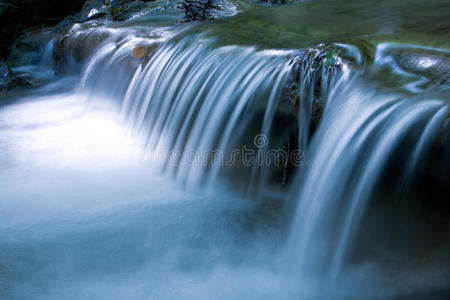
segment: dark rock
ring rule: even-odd
[[[92,56],[98,46],[107,39],[111,37],[111,31],[107,30],[88,30],[91,28],[112,20],[117,21],[123,21],[128,19],[139,13],[153,10],[143,1],[127,1],[121,2],[121,6],[112,8],[106,6],[110,3],[99,1],[88,1],[80,12],[73,17],[68,18],[59,24],[58,34],[54,39],[53,53],[57,74],[65,74],[79,71],[80,66],[89,58]],[[99,10],[106,11],[101,20],[92,20],[92,10]],[[145,48],[138,48],[134,56],[145,56]],[[122,37],[116,36],[115,41],[119,41]]]
[[[72,34],[75,32],[71,32],[55,40],[54,45],[53,54],[56,66],[56,73],[61,74],[65,74],[71,72],[78,71],[79,66],[88,58],[91,57],[97,47],[110,36],[110,32],[101,30],[102,31],[94,31],[87,34]]]
[[[146,1],[136,0],[127,0],[105,1],[95,0],[93,1],[87,1],[80,12],[70,19],[66,20],[66,23],[83,23],[91,20],[98,19],[104,19],[107,21],[124,21],[130,18],[135,14],[142,11],[146,11],[147,9]]]
[[[181,5],[182,5],[185,15],[184,19],[182,21],[204,21],[235,15],[238,9],[231,3],[225,0],[184,0]]]
[[[375,66],[381,75],[376,74],[376,79],[380,81],[387,86],[402,87],[410,92],[419,93],[426,91],[429,92],[438,92],[448,90],[450,85],[450,56],[448,52],[435,48],[428,48],[419,46],[396,44],[385,44],[379,51]]]
[[[68,15],[74,14],[80,10],[85,0],[68,0],[64,1],[52,0],[23,0],[19,1],[11,0],[2,0],[0,3],[0,57],[5,57],[8,55],[11,46],[14,42],[26,28],[51,24],[55,24],[63,19]]]
[[[0,61],[0,78],[3,79],[7,78],[11,75],[11,71],[6,63],[7,62]]]
[[[299,110],[308,106],[301,105],[301,103],[311,102],[311,107],[309,107],[311,117],[310,123],[311,135],[320,122],[322,115],[325,95],[321,95],[324,91],[321,87],[328,84],[334,75],[338,75],[342,67],[343,61],[341,57],[342,50],[334,45],[319,45],[319,46],[300,51],[293,59],[293,67],[282,93],[282,97],[278,107],[278,114],[298,116]],[[307,73],[309,81],[301,81]],[[310,94],[313,99],[302,99],[305,97],[309,97]],[[326,74],[326,78],[321,77]],[[327,79],[327,83],[322,81]]]
[[[304,133],[311,137],[319,125],[321,121],[328,90],[323,87],[330,83],[334,76],[338,76],[344,64],[348,64],[348,62],[342,58],[343,50],[334,45],[319,45],[313,48],[304,49],[299,51],[292,57],[291,62],[292,67],[282,91],[280,99],[278,103],[273,124],[281,128],[276,135],[280,137],[285,134],[283,149],[288,153],[296,152],[303,156],[303,150],[299,137],[300,127],[307,125]],[[274,174],[283,175],[274,178],[282,179],[283,185],[288,184],[290,179],[295,174],[298,167],[298,162],[288,161],[284,166],[280,166],[271,170]],[[302,110],[306,110],[308,112],[302,115]],[[309,119],[302,119],[307,115]]]
[[[23,78],[19,77],[10,77],[9,80],[0,80],[0,92],[4,92],[15,89],[20,88],[29,87],[31,86],[30,82]]]
[[[0,61],[0,92],[3,92],[11,90],[20,87],[25,87],[30,85],[30,83],[26,80],[22,78],[14,76],[6,62],[2,61]]]
[[[83,6],[80,12],[77,13],[74,17],[74,19],[78,22],[84,22],[89,20],[103,17],[106,15],[107,11],[103,4],[103,1],[87,1]]]
[[[112,8],[118,7],[122,7],[127,5],[133,2],[136,2],[136,0],[106,0],[108,1],[104,1],[105,6],[106,5],[108,5]],[[153,2],[157,0],[155,0],[142,0],[142,2]]]
[[[45,48],[51,39],[55,39],[55,51],[58,73],[65,73],[69,60],[77,61],[81,61],[86,57],[86,53],[92,53],[92,51],[100,42],[104,40],[104,34],[95,34],[91,37],[82,36],[83,41],[78,44],[71,41],[74,37],[70,37],[73,33],[74,28],[79,28],[84,30],[104,24],[113,21],[122,21],[130,19],[134,16],[153,11],[176,7],[179,0],[169,1],[162,6],[148,5],[148,1],[132,0],[116,2],[112,2],[112,8],[110,1],[97,0],[82,1],[84,4],[76,14],[68,16],[51,28],[26,28],[27,35],[19,35],[24,26],[19,26],[19,31],[9,38],[2,38],[0,48],[0,57],[8,57],[8,62],[13,65],[30,64],[38,64]],[[15,6],[9,5],[9,1],[0,1],[0,13],[9,12],[10,8]],[[24,8],[16,7],[19,11],[18,18],[22,18],[21,12]],[[2,18],[2,24],[13,24],[12,19],[10,23],[5,22]],[[9,31],[2,28],[2,36]]]
[[[119,5],[121,6],[113,6],[111,5],[110,13],[111,17],[112,20],[119,21],[124,21],[130,18],[135,14],[146,9],[146,4],[142,1],[128,1],[128,3],[124,4]]]
[[[190,20],[198,20],[202,21],[205,20],[205,12],[207,8],[211,5],[211,0],[186,0],[184,1],[183,1],[182,5],[185,11],[186,18]]]
[[[424,90],[438,87],[447,87],[450,83],[450,57],[446,56],[442,54],[440,55],[436,53],[404,53],[395,57],[398,64],[404,71],[424,77],[427,80],[418,86]]]
[[[266,1],[262,1],[264,2],[269,6],[280,5],[292,3],[294,3],[297,1],[295,0],[268,0]]]
[[[13,66],[38,64],[43,56],[45,48],[54,36],[53,32],[48,30],[38,30],[36,31],[30,31],[20,37],[13,45],[8,56],[8,63]]]
[[[130,3],[134,1],[132,0],[111,0],[109,1],[110,3],[110,7],[113,8],[120,7],[122,6]]]

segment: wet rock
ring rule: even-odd
[[[277,5],[281,5],[285,4],[294,3],[297,1],[295,0],[269,0],[265,1],[262,2],[266,3],[269,6]]]
[[[53,31],[43,30],[41,31],[30,31],[20,37],[13,45],[8,56],[8,63],[13,66],[28,65],[34,65],[39,63],[44,53],[45,48],[53,37]]]
[[[421,54],[408,53],[401,55],[397,56],[397,60],[399,65],[405,70],[418,74],[429,77],[446,77],[450,76],[450,58],[434,54]]]
[[[426,89],[441,87],[445,87],[450,85],[450,57],[443,55],[430,53],[426,54],[414,53],[403,53],[405,54],[395,56],[398,64],[404,71],[424,77],[427,80],[418,85],[419,88]]]
[[[186,18],[189,20],[198,20],[202,21],[205,20],[205,13],[206,9],[210,6],[211,2],[211,0],[187,0],[183,1],[182,5],[185,11]]]
[[[55,70],[57,74],[66,74],[70,72],[78,72],[81,64],[91,57],[97,47],[110,36],[110,32],[106,31],[97,31],[89,32],[77,35],[69,34],[55,40],[53,54],[55,60],[56,70]]]
[[[110,1],[105,1],[105,4],[110,6],[112,8],[123,7],[128,5],[134,2],[135,2],[139,2],[138,1],[134,0],[108,0]],[[142,0],[144,1],[139,1],[140,2],[146,2],[157,1],[155,0]]]
[[[4,57],[8,56],[8,61],[14,65],[29,64],[38,64],[43,51],[51,39],[55,39],[55,53],[57,62],[57,73],[66,73],[68,63],[71,59],[73,62],[83,60],[87,53],[92,53],[92,50],[105,38],[101,37],[104,33],[97,34],[95,38],[87,38],[83,36],[80,40],[84,40],[79,45],[70,41],[75,37],[69,37],[74,34],[74,28],[79,28],[85,30],[103,25],[112,21],[122,21],[127,20],[135,16],[140,15],[156,10],[176,7],[178,0],[165,2],[164,6],[156,6],[147,3],[148,1],[127,1],[113,2],[111,6],[111,1],[94,0],[84,1],[84,4],[76,14],[68,16],[60,22],[50,28],[45,29],[37,28],[24,34],[11,46],[16,37],[9,39],[7,44],[3,38],[0,42],[5,42],[6,48],[2,53],[0,44],[0,57]],[[0,12],[3,13],[3,3],[6,1],[0,1]]]
[[[20,88],[29,87],[31,86],[30,82],[23,78],[19,77],[11,77],[7,80],[0,80],[0,92],[4,92],[15,89]]]
[[[299,138],[299,133],[309,135],[311,138],[321,121],[323,112],[328,91],[327,87],[336,75],[338,77],[344,64],[348,64],[348,62],[342,58],[344,50],[334,45],[318,45],[317,47],[300,50],[291,58],[292,68],[285,83],[277,108],[274,121],[274,126],[278,126],[282,128],[277,134],[277,136],[285,135],[284,149],[289,153],[293,151],[304,154],[304,150]],[[287,164],[273,171],[277,174],[284,174],[279,178],[283,178],[283,185],[288,184],[298,166],[289,160]],[[309,127],[303,132],[305,123]]]
[[[11,0],[0,1],[0,57],[6,57],[8,54],[11,46],[24,30],[29,27],[55,24],[68,15],[74,14],[79,11],[85,1],[86,0],[68,0],[64,1],[44,0],[23,0],[19,1]]]
[[[450,89],[450,54],[446,51],[442,49],[393,43],[385,43],[379,45],[377,49],[377,55],[375,60],[375,64],[381,74],[378,78],[385,84],[394,83],[394,87],[400,87],[414,93],[431,92],[438,92]],[[389,79],[382,81],[388,76]]]
[[[129,2],[131,1],[123,0],[110,0],[109,3],[110,7],[113,8],[119,7],[128,2]]]
[[[128,3],[122,3],[122,4],[117,6],[117,5],[113,6],[111,3],[110,15],[112,20],[117,21],[124,21],[132,17],[133,15],[145,10],[147,7],[144,1],[131,1],[133,2],[128,1]]]
[[[205,21],[219,18],[224,17],[231,16],[237,13],[237,8],[231,3],[225,0],[184,0],[181,5],[182,5],[185,15],[184,19],[181,21]]]
[[[72,19],[67,20],[71,23],[81,23],[96,19],[101,19],[117,21],[124,21],[130,18],[134,15],[140,12],[144,12],[148,10],[147,1],[135,0],[127,0],[105,1],[95,0],[97,1],[87,1],[80,12]]]
[[[87,1],[82,8],[80,12],[77,13],[74,17],[74,19],[78,22],[83,22],[94,19],[100,18],[106,16],[107,12],[107,9],[105,5],[104,7],[103,1]]]
[[[6,63],[7,62],[0,61],[0,78],[3,79],[7,78],[11,75],[11,71]]]
[[[311,118],[311,135],[320,122],[323,113],[324,101],[327,95],[321,94],[327,92],[327,88],[334,75],[338,75],[344,63],[342,57],[342,49],[333,45],[319,45],[318,47],[302,50],[293,59],[293,67],[286,84],[283,90],[281,100],[278,107],[278,114],[292,115],[298,118],[301,109],[309,109]]]
[[[123,0],[109,1],[105,1],[96,0],[92,1],[87,1],[79,13],[76,14],[73,18],[69,18],[66,22],[73,23],[83,23],[91,20],[105,18],[103,19],[110,20],[123,21],[129,18],[133,12],[135,13],[146,8],[146,7],[143,1],[129,1]]]
[[[135,0],[108,0],[104,1],[104,4],[110,6],[111,8],[124,6],[130,3],[135,2],[137,1]],[[153,2],[157,0],[155,0],[142,0],[142,2]]]
[[[22,78],[14,76],[6,62],[2,61],[0,61],[0,92],[4,92],[10,90],[20,87],[25,87],[30,85],[30,83],[26,80]]]

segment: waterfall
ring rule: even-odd
[[[439,100],[422,100],[409,99],[399,95],[379,94],[370,85],[362,83],[360,76],[356,76],[333,96],[333,105],[328,105],[319,128],[309,146],[306,157],[308,162],[305,170],[300,170],[294,184],[295,188],[292,194],[297,203],[287,247],[287,263],[289,272],[297,277],[308,278],[334,279],[340,274],[347,255],[354,241],[354,237],[359,227],[364,212],[375,186],[387,164],[389,158],[397,151],[403,151],[411,157],[405,172],[410,173],[414,169],[420,155],[431,141],[448,111],[448,106]],[[424,131],[411,152],[400,147],[400,143],[412,130],[418,128]]]
[[[255,49],[234,46],[214,48],[211,42],[206,41],[194,44],[186,40],[161,45],[145,59],[132,58],[133,49],[141,45],[148,48],[150,44],[140,39],[130,39],[117,47],[112,43],[105,43],[97,52],[87,65],[82,82],[82,88],[90,93],[105,93],[119,102],[122,119],[130,129],[143,143],[149,156],[166,172],[173,175],[188,186],[196,186],[201,183],[212,187],[218,178],[235,145],[239,145],[253,140],[253,136],[247,136],[244,132],[251,126],[258,133],[270,134],[269,130],[289,74],[292,70],[292,51],[259,51]],[[121,80],[116,80],[119,73]]]
[[[299,145],[300,149],[306,150],[309,143],[310,131],[312,120],[313,105],[322,105],[325,109],[332,100],[335,92],[346,84],[351,73],[347,65],[343,63],[339,57],[335,57],[336,61],[331,65],[326,65],[323,60],[321,62],[320,55],[323,53],[317,49],[311,49],[307,55],[303,57],[299,57],[300,75],[299,98]],[[316,102],[321,100],[321,104]]]
[[[3,17],[0,65],[0,299],[46,300],[121,299],[231,300],[450,299],[450,35],[449,0],[345,0],[341,1],[221,0],[80,0],[58,1],[68,7],[79,2],[80,11],[68,16],[49,8],[50,0],[0,0],[0,13]]]
[[[236,148],[253,143],[255,136],[264,137],[260,144],[255,140],[257,162],[269,147],[280,147],[280,142],[271,140],[288,134],[288,126],[277,127],[276,115],[287,105],[295,117],[296,141],[292,147],[306,151],[306,164],[296,167],[285,201],[293,203],[295,207],[284,257],[289,273],[298,278],[316,277],[332,280],[339,275],[351,249],[363,215],[375,188],[390,158],[398,151],[403,151],[408,159],[401,181],[406,184],[421,157],[432,143],[443,118],[448,114],[448,105],[437,99],[412,99],[407,94],[379,91],[363,77],[362,58],[356,47],[342,44],[300,52],[286,51],[259,51],[253,48],[233,46],[215,48],[213,41],[194,42],[184,39],[162,43],[133,37],[125,39],[120,43],[106,41],[86,65],[81,88],[90,93],[90,100],[100,94],[106,94],[117,102],[122,120],[143,144],[149,157],[164,171],[191,187],[203,186],[213,187],[228,166],[226,162]],[[271,170],[271,165],[259,165],[254,163],[243,170],[239,164],[232,165],[240,172],[238,176],[254,199],[267,196]],[[406,150],[401,144],[415,130],[423,130],[416,142]],[[285,94],[294,81],[293,92],[300,103],[290,103]],[[323,110],[320,121],[314,120],[314,105],[320,105]],[[340,57],[346,53],[352,57],[353,65]],[[143,47],[145,55],[133,55],[138,47]],[[337,50],[340,55],[329,58]]]

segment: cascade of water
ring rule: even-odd
[[[341,63],[340,58],[333,64],[339,65],[339,69],[333,66],[328,66],[323,63],[318,64],[317,60],[321,52],[314,48],[309,54],[304,57],[300,57],[301,61],[300,74],[299,99],[299,148],[306,151],[308,145],[310,134],[310,127],[312,119],[313,105],[321,105],[326,108],[329,101],[331,101],[335,92],[341,88],[349,78],[350,71],[346,64]],[[322,103],[313,103],[318,100]],[[315,91],[318,87],[319,91]]]
[[[80,88],[81,92],[92,94],[99,93],[107,96],[120,102],[124,99],[126,93],[129,88],[130,82],[138,67],[143,62],[143,58],[147,56],[150,48],[154,48],[159,44],[169,40],[187,29],[178,29],[166,30],[166,28],[153,28],[141,28],[131,29],[127,28],[119,29],[98,29],[92,28],[85,30],[78,28],[73,28],[69,36],[67,43],[76,45],[83,50],[64,52],[64,58],[69,59],[75,55],[80,61],[79,63],[84,66],[84,70],[81,81]]]
[[[400,189],[404,189],[408,187],[412,180],[414,171],[420,166],[420,160],[425,154],[430,146],[432,142],[436,137],[443,120],[448,113],[449,109],[448,106],[444,106],[436,112],[425,127],[422,132],[413,151],[412,152],[404,169],[400,182]]]
[[[54,39],[51,39],[47,44],[44,49],[43,54],[42,52],[42,57],[39,64],[42,67],[52,69],[54,68],[54,60],[53,56],[54,46]]]
[[[317,49],[313,48],[293,57],[291,63],[293,67],[290,75],[298,78],[294,80],[296,87],[296,92],[299,95],[295,101],[298,101],[297,113],[298,140],[296,144],[297,149],[303,153],[307,152],[310,137],[312,136],[312,124],[319,121],[313,119],[319,117],[314,115],[320,109],[326,109],[328,105],[333,99],[335,93],[345,86],[350,78],[351,72],[347,62],[345,62],[338,56],[333,57],[332,62],[327,62],[325,58],[325,53],[332,53],[337,50],[334,48]],[[256,193],[256,197],[260,198],[265,192],[264,188],[270,174],[267,168],[261,168],[256,165],[253,169],[250,183],[257,187]],[[272,115],[265,115],[262,134],[268,136],[273,124],[273,114],[274,110],[271,106],[275,107],[280,104],[278,103],[269,103],[269,107],[265,112],[272,112]],[[359,52],[347,44],[334,45],[342,51],[349,52],[349,56],[359,65],[361,60]],[[262,156],[267,155],[268,145],[266,145],[257,153]],[[257,178],[256,182],[252,178]],[[249,190],[254,192],[249,186]]]
[[[287,248],[289,267],[289,271],[297,276],[318,276],[331,279],[335,278],[339,273],[355,232],[374,187],[387,161],[403,138],[411,129],[427,122],[424,133],[428,137],[431,130],[435,129],[439,121],[448,109],[441,100],[426,100],[418,102],[393,96],[378,95],[366,91],[371,89],[362,85],[354,79],[333,97],[334,105],[328,105],[321,124],[310,145],[307,153],[308,165],[297,177],[294,194],[298,200]],[[429,139],[422,136],[415,149],[422,149]],[[412,167],[417,160],[418,150],[415,150],[410,163]]]
[[[125,93],[129,86],[132,75],[139,62],[131,58],[133,51],[137,45],[145,42],[145,40],[136,38],[130,38],[123,41],[119,47],[115,41],[106,41],[89,61],[86,66],[81,82],[80,88],[84,91],[90,93],[95,93],[100,90],[104,93],[108,94],[112,99],[120,99],[124,97]]]
[[[347,64],[339,61],[331,67],[318,59],[323,59],[323,52],[313,50],[306,54],[292,57],[292,52],[272,52],[234,46],[217,48],[205,41],[193,44],[186,40],[162,44],[146,58],[132,60],[132,53],[137,46],[149,43],[143,39],[129,38],[118,45],[106,42],[86,67],[82,85],[89,90],[100,89],[112,94],[120,105],[122,119],[144,143],[151,158],[163,170],[173,175],[190,186],[204,185],[213,187],[235,146],[251,142],[255,134],[271,137],[275,117],[284,91],[296,66],[298,66],[298,147],[307,151],[307,165],[299,169],[293,185],[293,198],[298,202],[286,252],[290,271],[297,275],[314,274],[331,278],[338,275],[352,243],[355,232],[373,190],[388,160],[402,140],[413,129],[424,125],[424,131],[412,151],[405,174],[411,173],[449,108],[438,100],[417,101],[393,95],[376,95],[373,88],[362,84],[361,76],[351,72]],[[256,195],[265,193],[269,175],[265,167],[254,162],[244,185],[256,188]],[[311,127],[314,101],[319,101],[323,108],[323,117],[311,140]],[[270,146],[265,142],[257,155],[261,155]],[[117,80],[117,74],[124,75],[119,83],[111,80]],[[363,58],[355,56],[355,62],[360,64]],[[249,127],[252,135],[244,134]]]
[[[208,186],[213,186],[234,144],[240,144],[253,138],[234,134],[254,125],[267,134],[288,75],[291,69],[289,57],[290,52],[258,51],[252,48],[234,47],[213,48],[208,42],[193,44],[185,41],[174,43],[168,43],[158,48],[145,63],[139,65],[124,79],[127,88],[115,93],[115,98],[121,101],[121,116],[131,129],[144,141],[148,151],[160,164],[161,168],[173,174],[188,185],[194,186],[204,181]],[[87,66],[83,81],[84,85],[94,84],[96,89],[100,88],[98,82],[91,84],[91,78],[106,77],[112,66],[119,64],[121,60],[131,56],[132,50],[143,41],[130,40],[118,48],[110,44],[105,44]],[[104,89],[111,89],[111,82],[105,81]],[[264,116],[262,122],[257,120],[258,113]]]

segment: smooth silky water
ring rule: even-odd
[[[2,155],[1,188],[0,257],[1,261],[0,284],[2,299],[71,299],[90,298],[177,299],[210,298],[237,299],[283,295],[291,297],[274,271],[273,253],[281,244],[273,229],[266,227],[255,213],[254,204],[231,192],[218,188],[210,193],[194,190],[188,191],[175,181],[160,176],[158,168],[149,161],[137,142],[129,136],[118,115],[108,101],[88,104],[81,92],[69,92],[62,94],[23,97],[18,103],[3,107],[0,113]]]
[[[440,261],[441,243],[433,251],[435,259],[422,258],[431,265],[420,269],[405,267],[402,259],[391,259],[392,267],[376,256],[361,255],[359,240],[371,217],[372,203],[385,195],[376,191],[395,157],[402,156],[397,185],[403,196],[416,181],[415,174],[448,125],[448,83],[437,83],[425,72],[449,58],[444,21],[443,1],[378,1],[376,8],[367,1],[307,1],[301,4],[267,8],[255,7],[249,3],[237,3],[243,12],[234,17],[203,24],[166,27],[177,16],[170,11],[162,16],[85,30],[77,27],[81,35],[106,29],[110,36],[78,67],[82,72],[63,77],[53,76],[50,42],[39,65],[17,68],[49,83],[38,89],[12,92],[0,96],[0,289],[0,299],[395,299],[448,289],[448,274]],[[244,144],[261,150],[283,144],[288,125],[280,125],[279,112],[284,90],[297,64],[301,64],[298,112],[294,128],[295,143],[302,151],[302,164],[280,180],[269,166],[211,163],[210,149],[222,154],[225,161]],[[292,48],[310,47],[322,42],[334,42],[345,58],[338,72],[330,73],[327,68],[315,69],[315,62]],[[311,135],[312,107],[318,82],[323,108],[321,122]],[[406,69],[397,59],[398,52],[419,55],[419,71]],[[133,57],[137,46],[152,52],[150,58]],[[255,137],[261,133],[265,139],[261,148]],[[380,16],[390,16],[388,24],[379,20]],[[192,153],[200,156],[200,160],[191,160]],[[336,26],[321,26],[327,20]],[[374,249],[378,240],[369,239]],[[341,19],[353,16],[347,24]],[[448,232],[443,229],[443,244]]]

